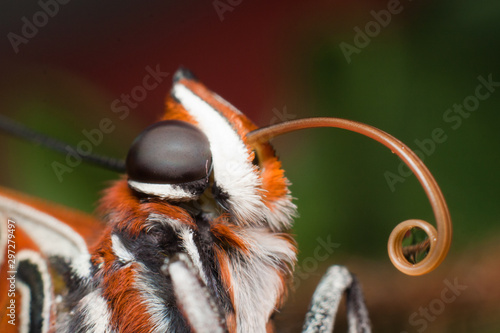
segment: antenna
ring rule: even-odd
[[[72,148],[79,157],[83,160],[109,170],[124,173],[125,171],[125,162],[122,160],[116,159],[101,155],[95,154],[89,154],[83,155],[77,153],[75,147],[62,141],[56,139],[44,134],[31,129],[26,126],[15,121],[6,116],[0,115],[0,131],[24,140],[39,144],[49,149],[63,154],[67,153],[67,147]]]

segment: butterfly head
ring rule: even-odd
[[[233,106],[199,82],[189,71],[182,69],[176,73],[172,90],[166,102],[166,112],[161,121],[150,126],[134,141],[127,157],[128,186],[140,196],[163,200],[180,206],[196,214],[201,213],[213,218],[224,214],[237,225],[267,226],[274,230],[280,230],[289,227],[295,211],[288,188],[288,182],[271,146],[267,142],[248,144],[246,134],[257,128],[250,120]]]

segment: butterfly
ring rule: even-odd
[[[7,332],[274,332],[273,317],[285,301],[297,259],[297,245],[289,232],[296,212],[284,171],[269,141],[274,136],[299,129],[326,126],[352,130],[376,139],[396,152],[416,173],[430,198],[440,232],[425,221],[411,220],[402,223],[390,234],[389,251],[393,263],[403,272],[413,275],[423,274],[437,267],[447,253],[451,236],[451,224],[446,204],[437,184],[420,160],[402,143],[384,132],[364,124],[335,118],[310,118],[259,128],[237,109],[204,85],[189,70],[181,69],[174,76],[172,90],[166,101],[166,112],[159,121],[146,128],[132,144],[126,159],[126,173],[105,191],[99,205],[97,218],[5,189],[0,192],[1,229],[0,234],[0,302],[2,317],[0,327]],[[359,287],[355,278],[343,268],[331,267],[318,287],[304,325],[304,332],[331,331],[339,298],[346,289]],[[430,237],[429,255],[416,266],[404,259],[401,243],[403,235],[414,226],[422,228]],[[359,332],[369,332],[369,322],[360,292],[355,292],[348,302],[349,313],[364,313],[351,321]]]

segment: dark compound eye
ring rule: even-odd
[[[159,184],[176,184],[192,182],[206,178],[211,169],[212,158],[208,139],[198,128],[186,122],[171,120],[156,123],[144,130],[133,142],[126,159],[126,168],[129,179],[137,182]]]

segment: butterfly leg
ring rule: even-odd
[[[172,258],[166,259],[161,271],[171,279],[177,305],[194,332],[199,333],[222,333],[227,331],[223,317],[213,297],[208,289],[201,279],[196,269],[187,255],[182,252]]]
[[[333,332],[334,323],[340,302],[344,293],[346,294],[347,312],[348,319],[349,333],[371,333],[371,327],[361,288],[355,276],[350,273],[344,266],[331,266],[320,282],[313,295],[311,303],[303,328],[303,333],[322,333]]]

